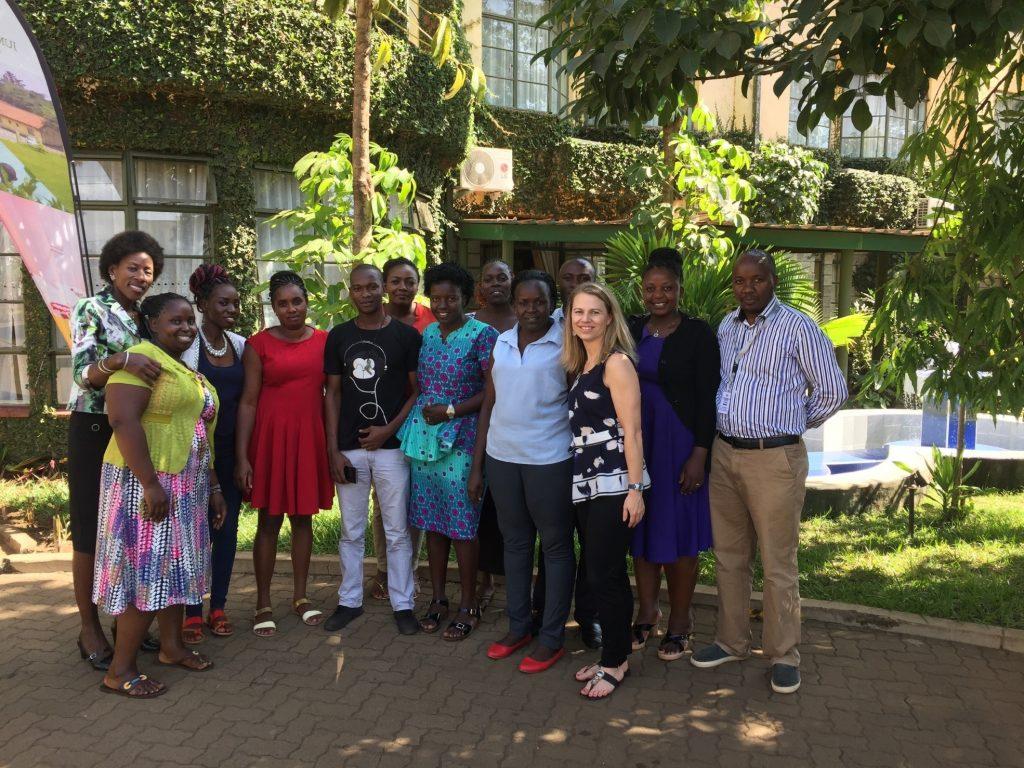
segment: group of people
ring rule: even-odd
[[[750,654],[749,603],[753,555],[758,546],[764,566],[764,647],[775,692],[798,689],[800,623],[796,552],[808,459],[800,436],[841,407],[847,391],[830,343],[811,319],[775,298],[775,262],[762,250],[745,251],[732,269],[737,307],[717,329],[679,310],[683,259],[672,249],[653,250],[640,280],[647,314],[627,319],[587,259],[569,260],[555,278],[539,269],[514,272],[501,260],[484,265],[479,286],[457,263],[434,264],[421,278],[429,308],[417,302],[421,273],[409,259],[353,266],[347,284],[356,316],[326,332],[307,323],[307,291],[300,275],[286,271],[272,275],[268,293],[278,323],[245,339],[231,331],[239,319],[239,291],[222,267],[203,264],[189,280],[193,301],[172,293],[145,296],[164,265],[161,246],[144,232],[124,232],[105,244],[98,263],[107,288],[78,304],[72,316],[74,382],[68,452],[75,590],[82,625],[78,644],[82,658],[105,674],[101,689],[139,699],[159,696],[167,687],[138,670],[138,651],[155,651],[159,663],[200,671],[211,668],[211,658],[187,646],[236,631],[225,611],[243,499],[259,512],[253,554],[258,597],[252,631],[263,638],[277,633],[270,591],[283,516],[290,518],[294,612],[304,624],[339,631],[363,615],[365,538],[371,506],[378,566],[369,595],[390,602],[400,634],[437,633],[448,642],[464,641],[478,626],[496,574],[505,576],[508,632],[485,651],[492,660],[506,659],[529,647],[518,666],[524,674],[546,671],[565,654],[565,626],[572,611],[585,644],[601,656],[575,673],[584,697],[610,696],[629,673],[629,656],[659,636],[661,573],[667,578],[670,612],[656,653],[667,663],[688,656],[695,667],[713,667]],[[328,615],[306,597],[314,514],[333,506],[336,494],[341,512],[339,601]],[[692,602],[700,552],[714,548],[720,598],[716,642],[694,651]],[[419,550],[426,539],[430,598],[420,617],[415,614]],[[457,604],[450,602],[445,586],[453,547],[460,586]],[[110,648],[97,609],[116,616]],[[636,614],[628,570],[631,553],[639,605]],[[148,635],[155,615],[160,637]]]

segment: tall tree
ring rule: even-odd
[[[408,28],[409,20],[403,8],[391,0],[311,0],[328,18],[337,21],[354,11],[355,30],[352,125],[352,161],[353,183],[352,199],[354,230],[352,248],[357,255],[370,244],[373,233],[374,217],[370,208],[374,193],[370,162],[371,86],[374,68],[384,68],[391,59],[391,44],[386,35],[381,35],[378,44],[376,62],[372,61],[374,23],[392,22],[392,26]],[[438,68],[451,62],[454,70],[452,86],[441,98],[452,99],[468,82],[474,99],[482,100],[486,92],[486,80],[482,72],[471,64],[454,57],[454,37],[451,16],[420,7],[419,19],[429,23],[419,25],[416,41],[421,49],[429,53]]]

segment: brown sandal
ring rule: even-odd
[[[171,667],[181,667],[192,672],[205,672],[213,667],[213,661],[208,657],[196,651],[191,651],[178,660],[170,662],[164,661],[158,657],[158,664]]]
[[[203,621],[201,616],[187,616],[183,623],[181,632],[182,642],[188,645],[196,645],[202,643],[205,638],[203,627]]]
[[[389,601],[389,597],[387,577],[387,572],[379,573],[375,576],[371,578],[372,585],[370,591],[370,597],[375,600],[380,601]]]
[[[230,637],[234,632],[234,628],[223,609],[215,609],[210,612],[207,622],[212,635],[219,637]]]
[[[167,692],[167,687],[161,683],[150,680],[145,674],[141,674],[115,688],[109,686],[102,682],[100,684],[100,690],[105,693],[114,694],[137,699],[151,699],[162,695]],[[156,688],[142,685],[148,683]],[[141,690],[140,686],[149,690]]]

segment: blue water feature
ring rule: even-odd
[[[884,448],[844,451],[808,452],[809,476],[819,476],[852,472],[868,469],[877,465],[887,458],[888,450]]]

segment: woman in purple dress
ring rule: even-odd
[[[707,477],[709,452],[715,433],[715,399],[720,377],[718,345],[713,330],[706,322],[680,312],[681,255],[672,248],[659,248],[651,252],[642,276],[642,291],[647,315],[630,318],[630,328],[637,345],[645,461],[652,481],[647,496],[647,514],[634,531],[632,546],[639,606],[633,633],[633,650],[643,649],[659,621],[658,597],[662,569],[666,575],[671,605],[667,632],[658,649],[659,658],[671,662],[690,652],[692,629],[691,603],[698,574],[698,553],[712,546]]]

